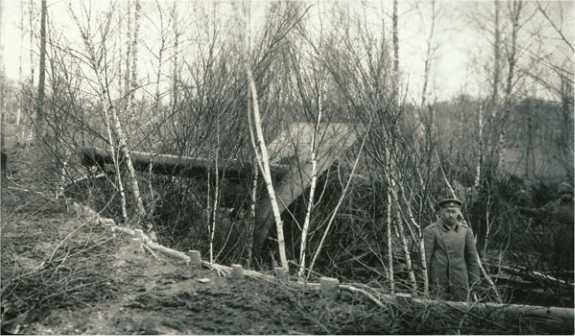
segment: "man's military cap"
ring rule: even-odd
[[[436,204],[436,211],[438,211],[442,208],[449,207],[460,207],[462,206],[462,202],[457,199],[452,198],[448,198],[440,201]]]

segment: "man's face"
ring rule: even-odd
[[[455,206],[448,206],[450,207],[445,207],[440,210],[440,216],[441,220],[451,226],[457,224],[460,218],[462,217],[461,214],[460,208]]]
[[[571,193],[564,193],[560,194],[560,199],[562,200],[569,201],[573,201],[573,194]]]

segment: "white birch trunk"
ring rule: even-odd
[[[399,108],[399,93],[400,95],[399,86],[399,43],[398,20],[398,0],[393,0],[392,26],[392,34],[393,56],[393,94],[394,108]]]
[[[215,185],[213,206],[212,213],[212,220],[210,234],[209,250],[210,256],[210,264],[215,262],[213,254],[213,245],[215,233],[216,225],[217,213],[219,197],[219,168],[218,170],[219,164],[220,134],[219,136],[220,129],[219,124],[219,115],[218,115],[216,127],[216,136],[217,146],[215,156]]]
[[[126,53],[125,58],[124,81],[124,91],[123,95],[129,100],[130,88],[130,62],[132,50],[131,45],[132,47],[132,15],[131,6],[132,0],[127,0],[126,31]],[[126,105],[129,106],[129,101]]]
[[[118,137],[119,145],[119,150],[124,158],[127,171],[129,175],[129,181],[136,204],[136,209],[139,222],[145,219],[146,215],[146,211],[142,199],[139,187],[135,170],[131,159],[126,136],[124,133],[122,126],[117,114],[116,110],[113,106],[111,109],[113,123],[115,131]],[[153,229],[150,223],[147,223],[146,230],[150,231]]]
[[[311,151],[311,176],[309,198],[304,223],[301,235],[298,280],[303,280],[303,275],[305,270],[306,260],[306,247],[312,209],[314,204],[314,198],[317,181],[317,170],[316,147],[317,138],[321,121],[322,109],[322,101],[321,88],[318,98],[318,114],[312,138]]]
[[[1,37],[4,32],[4,28],[3,24],[4,20],[4,5],[3,0],[0,0],[0,116],[1,114],[0,121],[0,148],[3,155],[5,148],[5,113],[6,115],[5,106],[5,99],[6,83],[5,72],[4,39]],[[2,167],[5,173],[5,167]]]
[[[251,199],[249,217],[250,228],[248,231],[248,235],[246,243],[246,247],[248,250],[247,261],[248,269],[251,265],[253,244],[254,231],[256,228],[256,206],[258,195],[258,191],[259,169],[257,163],[255,163],[253,168],[254,168],[253,180],[252,181]]]
[[[66,183],[67,169],[69,164],[68,163],[71,157],[71,153],[68,147],[65,147],[64,152],[64,159],[62,163],[62,166],[60,170],[60,178],[59,185],[55,194],[55,198],[57,199],[61,197],[64,197],[64,191]]]
[[[450,197],[456,199],[457,197],[456,193],[447,176],[443,167],[443,164],[439,157],[439,153],[436,151],[435,150],[436,155],[438,158],[439,166],[443,180],[447,187],[450,194]]]
[[[158,113],[161,105],[160,102],[161,97],[160,94],[160,85],[162,69],[163,61],[163,56],[165,47],[165,43],[162,36],[162,40],[161,45],[159,50],[158,61],[158,69],[156,75],[155,91],[154,104],[154,109],[153,113],[156,114]],[[161,119],[164,120],[166,119]]]
[[[19,103],[16,116],[16,132],[17,144],[22,140],[21,129],[22,112],[24,107],[24,99],[23,95],[25,84],[23,77],[23,59],[24,35],[24,1],[20,1],[20,9],[21,13],[19,25],[19,31],[20,35],[19,40],[20,46],[19,44],[18,74],[18,79],[20,84]]]
[[[208,233],[210,236],[211,230],[211,216],[212,212],[211,209],[212,205],[211,198],[211,172],[208,167],[207,176],[207,186],[206,205],[205,216]],[[210,254],[210,258],[211,260],[211,256]]]
[[[127,170],[133,195],[136,202],[136,207],[138,219],[140,222],[146,218],[146,211],[142,199],[135,171],[129,151],[127,137],[124,132],[116,109],[111,110],[115,128],[119,143],[119,148],[125,159],[126,170]],[[136,0],[135,2],[133,35],[131,51],[132,61],[131,69],[126,69],[126,73],[129,74],[131,87],[129,95],[129,102],[128,107],[133,114],[135,109],[134,102],[134,91],[137,87],[137,51],[139,31],[139,26],[141,7],[140,1]],[[151,223],[146,223],[146,230],[149,231],[153,230]]]
[[[109,122],[107,126],[107,130],[113,129],[118,139],[119,145],[119,151],[125,159],[125,163],[129,176],[129,181],[136,204],[137,223],[141,223],[146,217],[146,212],[143,203],[135,171],[129,151],[127,137],[124,132],[117,113],[117,108],[113,105],[109,90],[109,85],[106,68],[101,70],[96,53],[91,41],[87,39],[88,35],[83,29],[78,19],[72,11],[72,16],[84,39],[84,43],[88,53],[90,65],[95,74],[98,86],[98,93],[103,105],[105,122]],[[110,142],[110,146],[113,146],[113,135],[108,130],[108,137]],[[147,231],[152,231],[152,226],[148,223]],[[110,147],[113,156],[115,151],[113,147]],[[121,176],[117,171],[118,179]]]
[[[132,105],[130,107],[131,113],[135,113],[135,100],[134,93],[138,86],[137,81],[137,73],[138,51],[138,44],[140,23],[141,7],[140,0],[135,0],[134,21],[134,27],[132,45],[132,55],[131,75],[130,74],[131,82],[131,101]]]
[[[353,177],[358,164],[367,138],[367,133],[363,139],[355,161],[351,171],[348,179],[344,187],[336,205],[328,221],[327,226],[323,234],[317,249],[316,249],[306,276],[306,281],[309,279],[318,256],[322,248],[328,233],[329,233],[330,229],[347,193],[350,184]]]
[[[35,60],[35,54],[34,50],[36,49],[34,46],[34,34],[35,30],[34,19],[36,15],[34,7],[34,0],[29,0],[29,28],[28,26],[29,32],[29,53],[30,75],[30,86],[34,88],[35,78],[35,66],[34,68]]]
[[[255,142],[254,150],[258,154],[259,164],[266,186],[270,200],[273,213],[276,225],[278,248],[280,257],[281,267],[287,271],[289,270],[289,267],[285,250],[285,245],[283,229],[283,223],[281,219],[281,215],[277,201],[269,166],[269,157],[265,140],[263,134],[261,116],[260,118],[256,86],[249,66],[246,61],[246,68],[249,87],[252,99],[253,123],[253,127],[255,130],[255,139],[251,142]],[[248,115],[250,114],[248,109]]]
[[[391,230],[392,222],[392,218],[391,214],[392,210],[392,199],[391,190],[387,190],[386,205],[386,230],[387,246],[388,268],[388,278],[390,289],[390,294],[395,294],[394,266],[393,263],[392,228]],[[392,179],[388,178],[388,188],[393,188],[391,185],[391,180]]]
[[[44,127],[45,119],[44,112],[45,90],[46,61],[46,46],[47,12],[47,5],[46,0],[41,0],[41,11],[40,34],[40,56],[38,88],[38,92],[36,104],[36,114],[35,121],[36,137],[39,139],[44,136]]]
[[[178,101],[177,85],[178,81],[178,62],[179,42],[178,19],[177,5],[178,1],[174,1],[172,10],[172,14],[174,37],[174,46],[173,44],[174,52],[172,66],[173,66],[172,71],[172,87],[171,102],[172,110],[176,108]]]
[[[118,90],[121,94],[123,91],[122,85],[123,85],[123,43],[122,39],[123,33],[123,22],[124,18],[121,9],[118,12],[117,22],[118,40],[118,56],[119,54],[117,67],[118,75]]]
[[[214,252],[213,254],[214,246],[214,241],[216,226],[219,195],[219,180],[218,173],[216,170],[215,177],[214,204],[212,210],[212,218],[210,234],[209,250],[210,256],[210,263],[215,263]]]
[[[483,107],[481,104],[478,111],[478,157],[477,161],[476,168],[474,183],[473,187],[477,190],[479,188],[481,179],[481,168],[483,161]]]
[[[411,206],[405,195],[405,191],[402,185],[400,184],[398,185],[404,206],[407,212],[407,218],[409,223],[416,229],[418,237],[419,248],[420,256],[420,262],[422,269],[422,274],[424,282],[424,296],[427,297],[429,296],[429,276],[427,268],[425,249],[423,237],[423,231],[421,225],[418,224],[412,211]]]
[[[495,111],[495,106],[497,103],[499,94],[500,70],[500,54],[501,47],[500,43],[501,38],[500,23],[500,0],[494,0],[494,10],[495,14],[494,31],[494,45],[493,43],[494,51],[494,59],[493,76],[492,99],[492,104],[491,108]]]
[[[114,144],[115,138],[114,140],[113,133],[111,127],[111,122],[110,117],[108,111],[109,107],[106,100],[104,96],[102,99],[104,108],[104,122],[106,127],[108,138],[109,144],[109,148],[113,162],[118,188],[120,195],[122,218],[124,223],[127,223],[129,219],[127,209],[127,205],[125,191],[120,168],[118,157]]]
[[[432,12],[429,35],[426,41],[426,54],[424,64],[424,78],[422,91],[421,102],[421,108],[424,109],[427,104],[427,90],[429,82],[429,77],[431,72],[433,52],[434,50],[434,36],[436,21],[436,4],[435,0],[431,0],[431,8]]]
[[[403,251],[405,255],[406,264],[408,272],[411,288],[412,295],[417,295],[417,283],[415,275],[413,268],[413,265],[408,244],[404,230],[402,218],[399,209],[399,205],[400,207],[397,191],[393,189],[393,203],[395,207],[396,221],[400,236],[402,244]]]

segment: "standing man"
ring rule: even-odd
[[[456,199],[446,199],[439,202],[436,207],[438,214],[438,220],[425,228],[423,233],[427,267],[430,283],[430,292],[433,297],[440,299],[454,301],[469,301],[471,289],[479,282],[480,269],[478,262],[478,256],[472,231],[470,227],[465,224],[461,211],[461,202]]]

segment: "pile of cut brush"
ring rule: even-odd
[[[116,297],[116,283],[112,267],[117,241],[101,228],[91,227],[66,216],[59,215],[51,220],[44,214],[36,218],[14,214],[10,218],[10,226],[4,225],[2,232],[2,277],[0,293],[2,300],[2,331],[16,333],[23,324],[43,319],[52,310],[89,306],[99,302],[103,302]],[[72,230],[66,234],[65,229]]]

